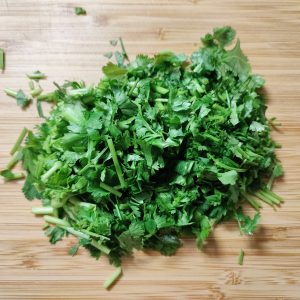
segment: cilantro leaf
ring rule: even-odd
[[[226,52],[224,56],[224,62],[232,69],[234,73],[242,79],[243,79],[247,78],[251,70],[247,57],[245,56],[240,47],[240,43],[239,39],[238,39],[234,48]]]

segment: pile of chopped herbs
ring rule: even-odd
[[[53,244],[70,234],[78,238],[78,243],[69,250],[73,256],[79,247],[86,247],[96,258],[105,253],[113,265],[120,266],[122,256],[131,255],[134,249],[149,249],[158,251],[164,255],[173,255],[182,244],[182,236],[191,235],[195,237],[197,246],[201,248],[215,225],[225,220],[236,220],[241,232],[252,235],[261,216],[258,211],[253,218],[244,214],[242,207],[244,202],[248,202],[255,210],[260,211],[262,200],[272,206],[280,205],[282,199],[270,190],[274,179],[282,174],[282,168],[275,155],[275,149],[279,146],[271,139],[270,132],[275,120],[267,120],[265,115],[266,105],[261,91],[265,81],[259,76],[252,73],[246,57],[241,50],[239,39],[230,50],[225,49],[235,39],[235,32],[231,27],[215,28],[213,32],[202,38],[203,46],[189,57],[183,54],[178,55],[168,51],[153,56],[139,55],[131,63],[120,39],[121,52],[115,51],[116,64],[109,62],[103,69],[104,77],[97,85],[88,87],[82,82],[67,82],[49,94],[39,93],[36,100],[52,102],[54,106],[50,114],[34,131],[24,130],[13,150],[14,157],[2,174],[8,180],[23,177],[10,170],[20,159],[27,174],[23,190],[27,200],[40,199],[43,207],[33,208],[33,213],[44,215],[46,233]],[[26,105],[29,98],[19,92],[19,96]],[[25,146],[20,145],[25,135],[26,139]],[[42,73],[35,73],[38,80]],[[115,277],[122,272],[118,268]]]

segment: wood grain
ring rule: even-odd
[[[121,36],[125,41],[130,56],[140,53],[152,54],[163,49],[190,53],[198,47],[199,37],[214,27],[229,24],[236,28],[243,47],[255,71],[265,77],[269,103],[268,115],[277,117],[283,125],[279,132],[274,132],[274,138],[284,146],[277,152],[286,170],[285,178],[276,184],[275,190],[286,199],[286,203],[276,212],[264,206],[262,222],[256,235],[252,237],[241,237],[235,224],[230,223],[219,226],[211,237],[204,252],[198,252],[193,240],[185,240],[184,245],[175,257],[164,257],[155,253],[136,253],[135,257],[124,260],[124,276],[110,292],[103,290],[102,283],[114,271],[104,258],[97,262],[82,250],[77,257],[71,257],[66,253],[74,241],[70,238],[55,246],[49,244],[41,229],[42,220],[31,215],[30,208],[33,204],[25,200],[21,190],[22,183],[0,184],[0,299],[44,299],[209,299],[300,299],[300,203],[299,199],[300,135],[300,0],[253,0],[249,1],[219,0],[105,0],[92,1],[24,0],[0,0],[0,47],[6,50],[6,70],[0,76],[0,169],[4,167],[9,158],[8,153],[22,127],[32,128],[40,121],[34,106],[23,112],[2,92],[4,87],[27,89],[27,80],[23,74],[38,69],[48,74],[48,80],[42,85],[49,90],[53,81],[61,82],[65,79],[84,79],[89,83],[97,82],[101,74],[101,66],[106,62],[102,54],[110,50],[109,40]],[[76,16],[73,11],[74,6],[83,6],[87,11],[87,16]],[[244,266],[239,266],[237,262],[240,247],[245,250]]]

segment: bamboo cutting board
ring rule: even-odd
[[[236,224],[228,223],[217,227],[203,252],[198,251],[193,240],[186,240],[176,256],[164,257],[156,253],[138,253],[132,258],[125,259],[123,264],[124,276],[110,292],[103,290],[102,283],[114,270],[104,258],[97,262],[83,250],[73,258],[66,253],[75,240],[70,238],[54,246],[49,244],[41,229],[43,222],[30,213],[31,206],[37,204],[26,201],[21,191],[22,182],[0,184],[0,299],[28,299],[32,300],[61,299],[83,300],[88,299],[283,299],[300,299],[300,175],[300,0],[253,0],[249,1],[219,0],[83,0],[79,1],[39,0],[0,0],[0,47],[6,51],[6,70],[0,76],[0,170],[7,163],[11,146],[24,126],[31,128],[39,122],[35,106],[21,112],[14,101],[3,94],[3,87],[28,89],[25,74],[38,69],[48,74],[48,81],[42,82],[43,88],[50,90],[52,80],[60,83],[65,79],[84,79],[87,83],[97,82],[101,74],[101,67],[106,61],[102,54],[110,50],[109,40],[122,36],[131,57],[139,53],[151,54],[164,49],[180,52],[190,53],[197,48],[200,36],[218,26],[231,25],[237,30],[243,48],[253,66],[254,71],[265,76],[269,103],[268,116],[275,116],[283,125],[279,131],[274,133],[274,138],[284,146],[277,152],[284,165],[285,177],[276,184],[275,189],[287,202],[276,213],[270,207],[263,207],[261,224],[255,236],[249,237],[240,236]],[[75,16],[74,6],[83,6],[87,11],[87,16]],[[239,266],[237,262],[240,247],[245,250],[244,266]]]

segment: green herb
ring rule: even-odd
[[[54,210],[52,207],[33,207],[32,209],[32,213],[38,215],[44,215],[53,214]]]
[[[18,137],[15,143],[10,152],[11,155],[15,154],[15,152],[17,152],[23,141],[28,132],[28,129],[24,127]]]
[[[5,54],[4,50],[0,48],[0,69],[3,71],[5,68]]]
[[[104,282],[103,286],[105,289],[109,289],[110,288],[112,284],[114,284],[117,279],[119,278],[122,273],[122,269],[121,267],[117,267],[113,274],[112,274],[110,278],[109,278]]]
[[[46,77],[46,75],[38,70],[30,74],[27,74],[27,77],[32,80],[39,81],[37,80],[45,79]]]
[[[239,265],[243,265],[244,257],[244,253],[243,249],[240,249],[240,252],[238,260]]]
[[[44,118],[45,118],[42,107],[42,102],[39,100],[37,100],[36,103],[36,105],[39,117]]]
[[[16,99],[17,104],[23,108],[26,108],[29,104],[31,100],[26,96],[22,90],[16,91],[15,91],[11,89],[4,89],[5,93],[9,96],[10,96]]]
[[[86,15],[86,10],[84,8],[80,7],[75,7],[75,9],[74,10],[76,15]]]
[[[0,175],[7,181],[23,179],[25,176],[24,174],[19,172],[15,173],[14,173],[9,170],[2,170],[1,172],[0,170]]]
[[[55,243],[70,233],[78,239],[78,244],[70,250],[71,255],[75,255],[79,246],[88,249],[93,257],[98,258],[105,253],[113,265],[120,266],[122,257],[132,255],[134,250],[152,249],[166,255],[173,255],[182,244],[181,238],[187,234],[194,235],[198,249],[203,248],[208,237],[216,225],[225,220],[236,220],[242,234],[253,234],[261,217],[259,212],[263,201],[274,207],[280,206],[284,200],[270,190],[274,180],[284,173],[274,152],[278,146],[271,138],[271,124],[265,116],[266,105],[260,91],[265,81],[259,76],[251,73],[251,68],[238,40],[233,48],[227,49],[235,38],[235,31],[229,27],[216,29],[202,38],[203,45],[189,57],[167,51],[161,52],[154,56],[138,55],[133,61],[129,62],[122,40],[119,40],[120,51],[115,52],[116,63],[109,62],[103,68],[104,77],[94,86],[88,87],[82,82],[66,82],[61,85],[55,84],[55,90],[47,95],[40,94],[36,100],[52,102],[54,106],[49,115],[35,130],[23,133],[12,152],[19,150],[22,154],[17,160],[21,160],[27,173],[23,191],[28,200],[40,199],[46,209],[44,219],[49,225],[46,232],[51,243]],[[257,211],[252,218],[243,211],[243,206],[246,201]],[[122,270],[117,268],[117,273],[104,285],[109,287]],[[27,136],[25,146],[20,146],[25,134]],[[8,94],[16,96],[15,92],[8,90]],[[111,45],[116,46],[119,41],[112,41]],[[16,163],[13,158],[10,168]]]

